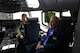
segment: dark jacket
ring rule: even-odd
[[[53,52],[51,51],[55,52],[59,50],[60,50],[61,46],[62,36],[61,38],[62,34],[62,33],[59,27],[57,27],[54,31],[53,35],[51,36],[49,36],[48,40],[45,46],[44,47],[45,50],[51,52],[49,51]],[[50,29],[49,29],[47,33],[48,35],[48,33]]]

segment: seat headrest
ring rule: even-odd
[[[28,18],[28,22],[38,22],[38,18]]]

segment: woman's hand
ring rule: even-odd
[[[35,49],[37,50],[43,48],[44,48],[44,46],[40,44],[42,43],[40,42],[39,41]]]

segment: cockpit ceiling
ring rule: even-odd
[[[79,7],[79,2],[80,0],[39,0],[42,8],[44,12],[45,11],[51,10],[60,11],[70,10],[73,11],[77,11]]]
[[[50,11],[65,11],[66,10],[77,11],[79,7],[79,0],[39,0],[39,2],[40,6],[37,8],[28,8],[27,4],[26,4],[25,0],[0,0],[0,12],[4,12],[11,13],[17,12],[21,11],[19,12],[23,11],[21,12],[26,11],[32,11],[37,10]]]

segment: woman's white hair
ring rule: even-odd
[[[61,21],[60,20],[57,16],[51,16],[50,19],[55,19],[55,20],[57,24]]]

